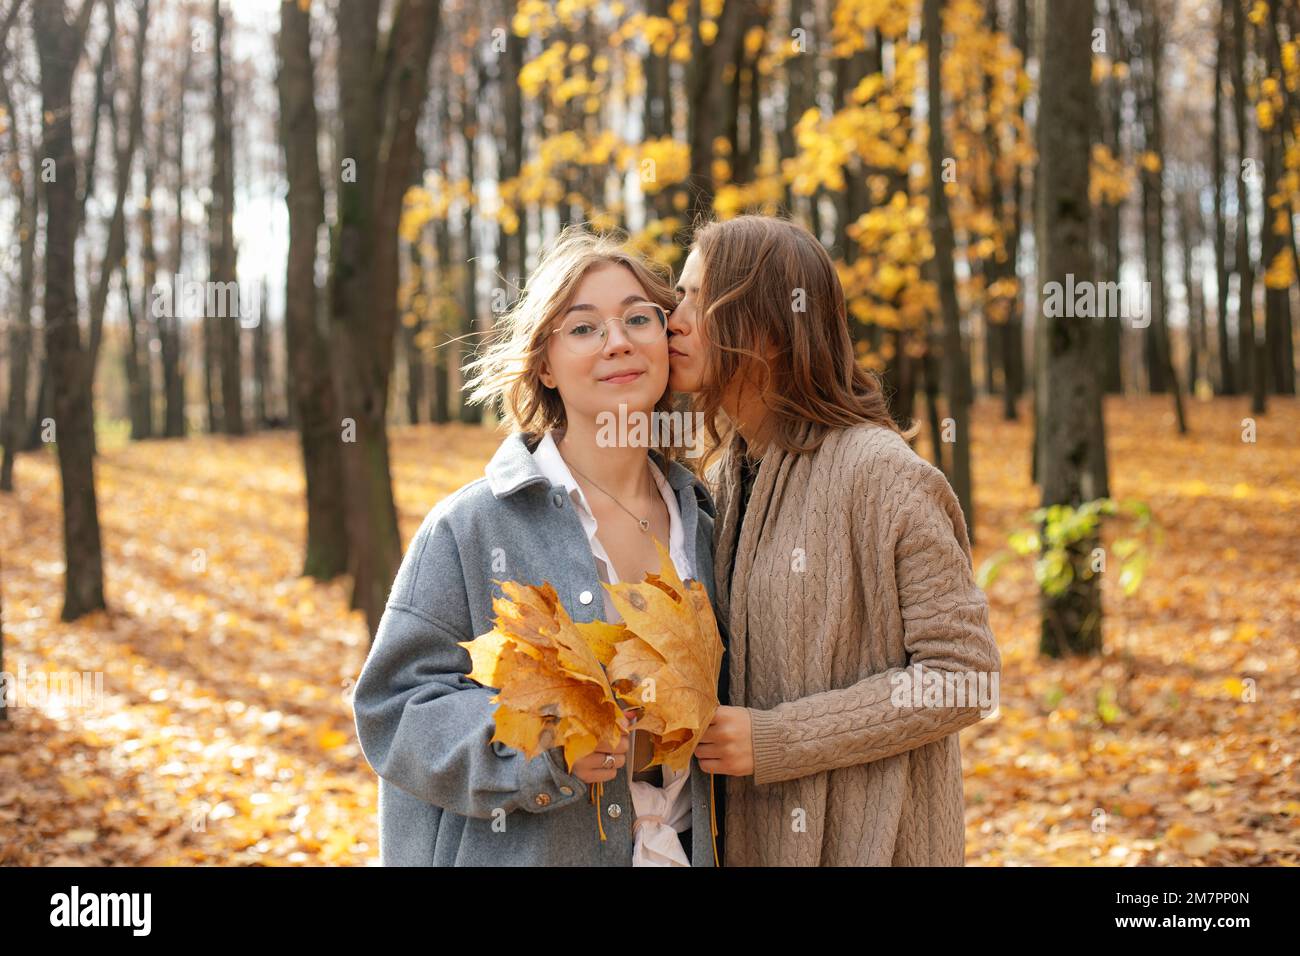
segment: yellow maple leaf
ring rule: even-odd
[[[487,687],[497,688],[494,739],[521,751],[530,759],[545,750],[562,746],[569,767],[601,746],[614,747],[630,725],[603,669],[613,656],[615,643],[626,636],[623,628],[603,622],[577,623],[568,616],[549,582],[539,586],[501,582],[504,596],[493,599],[496,629],[461,645],[469,651],[472,667],[468,677]]]
[[[660,763],[674,770],[684,770],[719,704],[716,690],[724,650],[707,593],[698,581],[682,582],[665,547],[655,540],[661,563],[660,572],[647,575],[645,582],[606,585],[630,635],[616,644],[613,659],[607,670],[622,699],[643,709],[636,728],[652,733],[654,748],[649,767]]]

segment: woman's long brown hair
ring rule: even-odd
[[[890,413],[878,377],[857,363],[850,334],[844,292],[833,262],[819,241],[804,227],[787,219],[749,215],[703,225],[693,241],[703,260],[698,319],[709,348],[702,389],[694,397],[694,409],[702,414],[716,453],[729,445],[736,428],[722,413],[722,402],[729,383],[743,381],[756,385],[775,420],[770,442],[788,452],[801,453],[817,450],[831,430],[869,422],[901,433]],[[771,363],[763,354],[770,345],[776,351]]]

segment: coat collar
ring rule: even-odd
[[[515,432],[505,438],[485,468],[485,473],[492,492],[499,499],[507,497],[535,483],[550,488],[550,482],[538,467],[532,453],[543,436],[533,433]],[[682,489],[695,485],[705,493],[700,505],[711,517],[714,512],[704,484],[688,469],[677,461],[668,462],[657,449],[650,449],[649,453],[664,473],[671,488],[680,495]]]

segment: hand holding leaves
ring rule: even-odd
[[[621,628],[601,622],[575,623],[569,618],[551,585],[533,586],[502,582],[505,597],[494,599],[497,628],[462,645],[469,651],[473,667],[468,676],[482,685],[501,689],[493,700],[498,706],[494,739],[522,751],[530,759],[548,748],[563,746],[568,767],[598,748],[613,749],[630,727],[602,666],[612,658],[614,640],[621,636]]]
[[[649,765],[661,764],[682,771],[719,704],[716,691],[723,648],[707,593],[698,581],[682,582],[665,547],[656,540],[662,567],[643,582],[606,585],[625,623],[574,623],[564,610],[553,587],[502,582],[505,597],[495,599],[496,629],[463,644],[473,660],[470,678],[486,686],[499,688],[494,739],[532,756],[551,747],[563,745],[568,766],[597,749],[611,749],[630,726],[620,701],[641,711],[637,727],[652,734],[655,753]]]

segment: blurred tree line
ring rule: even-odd
[[[1102,394],[1167,393],[1180,430],[1192,427],[1185,397],[1249,395],[1254,415],[1265,413],[1270,395],[1294,395],[1300,184],[1300,5],[1279,0],[519,0],[286,0],[259,13],[217,0],[0,0],[0,296],[4,297],[0,488],[12,488],[15,455],[55,441],[63,478],[67,564],[66,619],[105,605],[94,487],[95,415],[128,418],[133,440],[293,426],[301,435],[309,512],[303,571],[323,579],[348,571],[373,634],[401,554],[387,448],[390,423],[481,421],[484,411],[463,403],[461,369],[517,296],[544,241],[569,222],[625,230],[636,247],[670,267],[680,265],[697,222],[747,212],[793,215],[831,251],[844,282],[859,360],[881,374],[897,419],[922,418],[973,527],[968,408],[975,395],[995,396],[1008,419],[1033,409],[1044,503],[1079,504],[1108,494]],[[1073,321],[1043,314],[1047,284],[1070,278],[1150,290],[1138,312]],[[237,309],[221,308],[220,293],[235,286]]]

